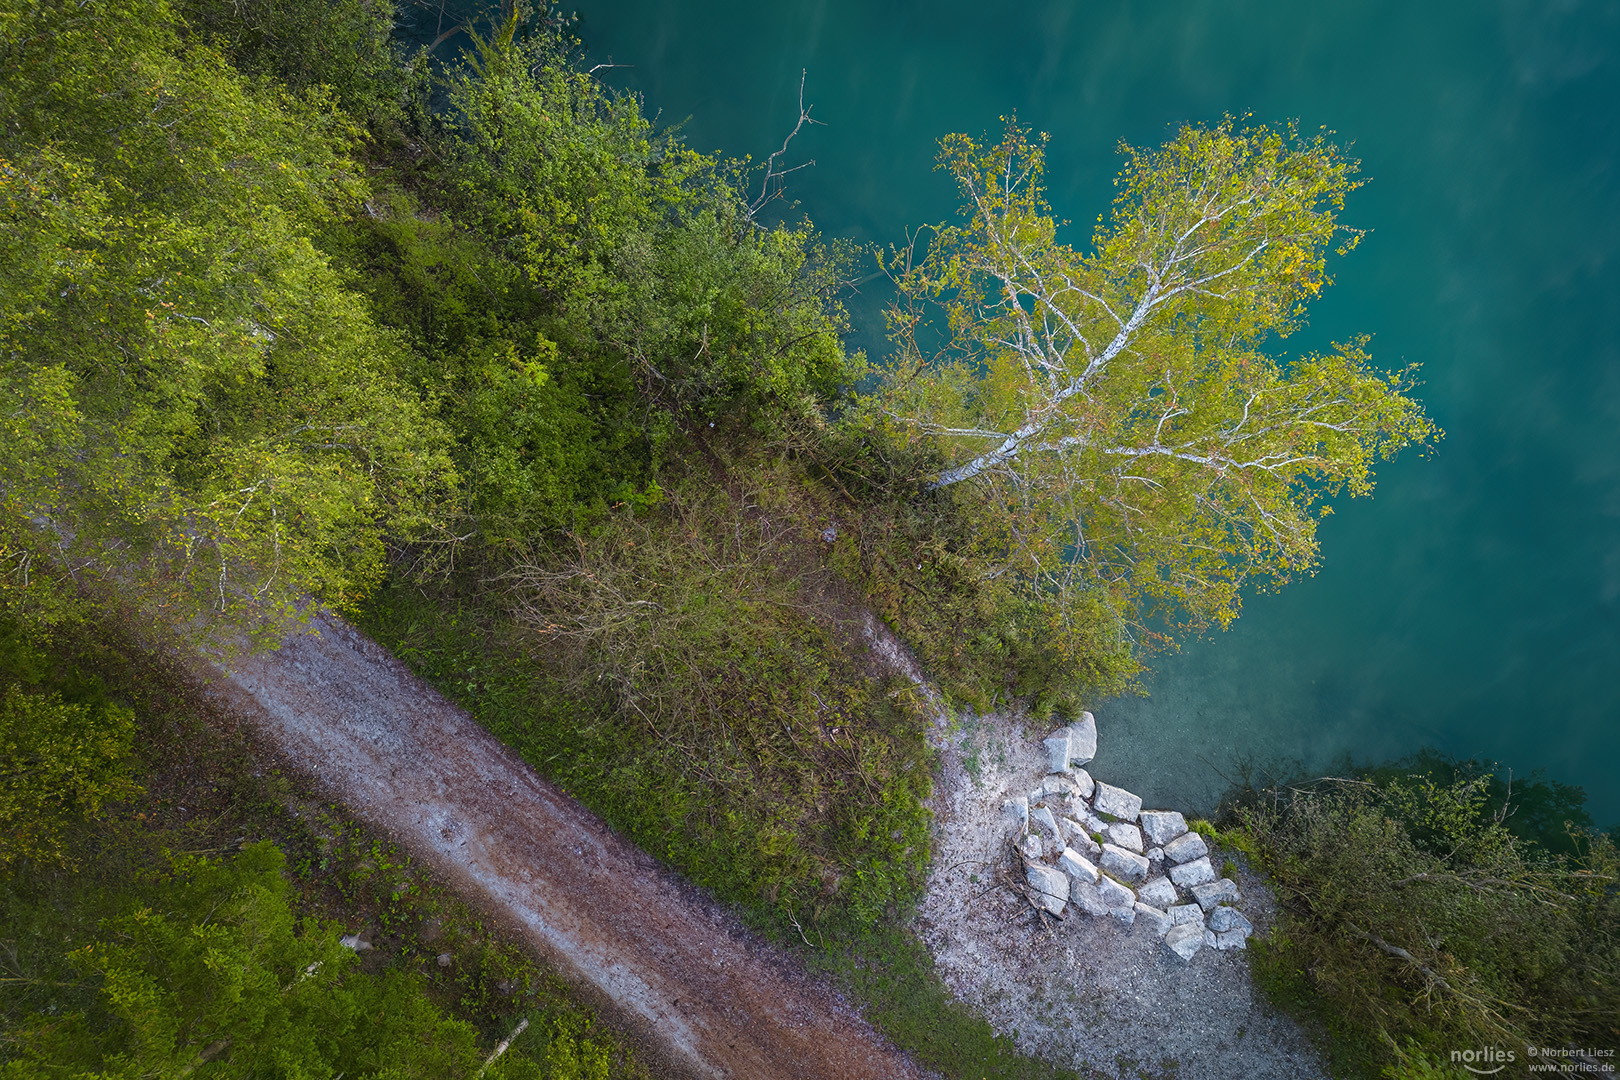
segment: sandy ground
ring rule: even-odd
[[[385,832],[487,913],[534,944],[653,1048],[659,1075],[785,1080],[845,1080],[929,1076],[891,1046],[821,981],[807,976],[795,960],[749,933],[711,900],[637,849],[553,786],[386,652],[333,616],[315,619],[316,636],[297,636],[276,652],[241,658],[214,673],[209,685],[323,795],[346,805],[357,818]]]
[[[1201,950],[1187,966],[1166,955],[1145,923],[1127,927],[1111,917],[1089,917],[1071,908],[1061,921],[1041,916],[1008,885],[1022,878],[999,815],[1003,800],[1038,786],[1046,767],[1039,740],[1048,730],[1028,730],[1015,716],[964,717],[946,733],[935,732],[943,763],[934,798],[936,846],[934,869],[918,913],[918,928],[936,958],[939,972],[953,992],[982,1013],[1001,1034],[1013,1035],[1021,1050],[1060,1064],[1122,1076],[1161,1075],[1194,1080],[1304,1080],[1327,1076],[1324,1065],[1299,1028],[1257,999],[1244,953]],[[1260,880],[1245,872],[1239,876],[1243,910],[1263,935],[1273,923],[1274,905]],[[1109,738],[1106,716],[1098,716],[1099,744]]]

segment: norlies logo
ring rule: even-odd
[[[1515,1052],[1492,1047],[1476,1050],[1451,1050],[1451,1060],[1462,1065],[1466,1070],[1481,1075],[1491,1075],[1499,1072],[1516,1059]]]

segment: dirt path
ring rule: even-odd
[[[923,1077],[929,1075],[892,1047],[821,982],[806,975],[791,956],[760,941],[706,897],[641,852],[552,785],[384,650],[334,617],[316,618],[317,636],[296,637],[275,653],[238,659],[214,684],[238,714],[256,726],[323,794],[346,805],[360,819],[383,830],[470,900],[523,936],[611,1005],[646,1041],[665,1050],[670,1070],[699,1077],[798,1080]]]

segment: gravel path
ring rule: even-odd
[[[316,635],[293,638],[278,651],[238,659],[211,681],[214,688],[326,796],[345,804],[359,819],[382,830],[490,915],[537,946],[667,1058],[657,1063],[660,1074],[764,1080],[841,1080],[928,1076],[889,1044],[823,983],[805,974],[794,958],[751,935],[716,904],[617,835],[588,811],[544,780],[481,727],[375,644],[333,616],[315,618]]]

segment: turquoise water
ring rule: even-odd
[[[932,166],[935,138],[953,129],[981,133],[1007,112],[1052,135],[1049,196],[1060,216],[1087,223],[1108,204],[1117,140],[1156,144],[1176,125],[1236,112],[1337,130],[1373,181],[1353,197],[1344,220],[1372,231],[1290,346],[1300,350],[1369,330],[1382,360],[1424,364],[1426,403],[1449,435],[1432,458],[1409,455],[1384,468],[1375,498],[1344,503],[1321,531],[1325,565],[1317,578],[1249,600],[1237,627],[1159,661],[1146,699],[1106,702],[1096,710],[1104,733],[1098,771],[1160,803],[1207,805],[1241,758],[1323,765],[1344,753],[1379,759],[1431,745],[1583,785],[1600,823],[1620,821],[1620,224],[1620,3],[1572,0],[1325,4],[1164,0],[1130,3],[763,3],[589,0],[578,7],[592,59],[634,66],[607,72],[610,82],[636,89],[699,148],[763,157],[793,123],[801,68],[819,126],[793,144],[794,159],[817,163],[795,176],[791,194],[827,233],[886,243],[954,211],[951,186]],[[859,297],[860,343],[881,349],[880,290]]]

